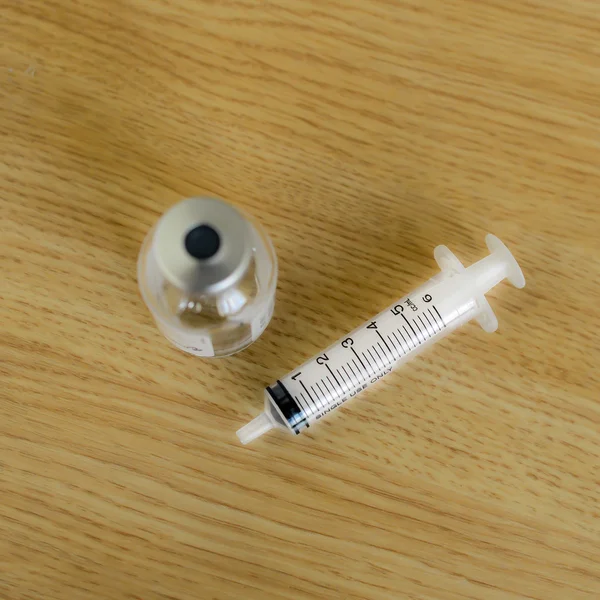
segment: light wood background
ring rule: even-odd
[[[597,0],[235,0],[11,0],[3,6],[1,65],[1,168],[0,597],[4,600],[304,599],[573,600],[600,598],[600,288],[600,10]],[[264,387],[437,272],[431,251],[443,242],[468,263],[485,255],[484,234],[501,236],[519,258],[529,284],[520,292],[503,283],[490,296],[501,326],[493,336],[470,324],[300,438],[274,432],[249,447],[239,446],[234,431],[260,412]],[[272,235],[281,262],[276,315],[264,337],[234,358],[206,361],[176,351],[159,335],[137,293],[136,256],[145,234],[166,208],[183,197],[204,193],[222,196],[257,216]]]

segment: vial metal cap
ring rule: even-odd
[[[169,282],[184,292],[196,294],[217,294],[236,284],[244,275],[249,265],[252,254],[252,246],[250,226],[247,221],[237,209],[219,199],[203,197],[193,197],[185,200],[175,205],[162,216],[157,225],[153,243],[153,252],[160,271]]]

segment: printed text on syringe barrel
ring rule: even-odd
[[[302,411],[308,424],[318,420],[386,375],[429,342],[457,327],[474,307],[473,301],[445,316],[436,305],[433,295],[429,293],[436,285],[425,285],[418,290],[418,295],[405,297],[341,340],[282,379],[282,383]]]

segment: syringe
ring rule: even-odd
[[[273,428],[278,427],[298,434],[420,352],[463,324],[475,318],[486,332],[495,332],[499,323],[484,295],[506,277],[517,289],[525,286],[525,280],[519,265],[506,246],[495,236],[488,234],[485,241],[491,254],[466,269],[458,259],[446,246],[438,246],[433,253],[441,272],[411,294],[403,298],[361,326],[266,389],[264,412],[237,432],[240,442],[246,444]]]

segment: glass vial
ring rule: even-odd
[[[259,224],[222,200],[203,197],[196,197],[181,201],[166,212],[147,236],[142,246],[138,262],[138,281],[142,297],[152,314],[160,331],[177,347],[196,356],[209,357],[227,356],[241,351],[257,339],[267,327],[273,314],[277,279],[277,258],[270,239]]]

